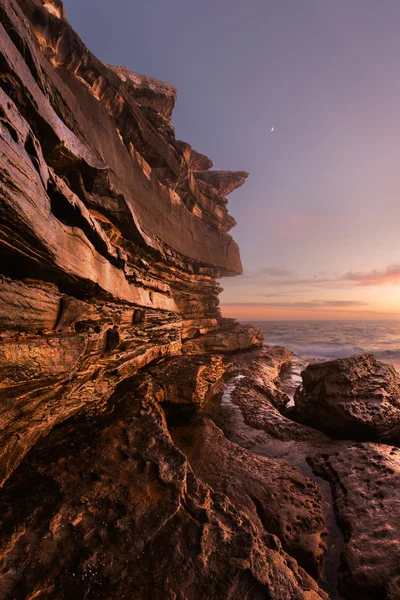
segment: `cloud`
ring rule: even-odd
[[[384,270],[373,270],[369,272],[353,272],[351,271],[346,273],[342,276],[342,280],[352,282],[359,286],[373,286],[389,284],[400,284],[400,264],[396,263],[388,267]]]
[[[224,302],[223,306],[250,306],[254,307],[277,308],[306,309],[304,310],[310,309],[315,310],[315,309],[338,308],[347,308],[364,307],[370,304],[367,302],[352,300],[312,300],[310,301],[282,302]]]
[[[375,269],[368,272],[359,272],[349,271],[343,274],[328,276],[324,273],[319,274],[309,278],[297,278],[294,271],[284,268],[279,268],[275,269],[270,267],[264,268],[234,280],[239,285],[260,285],[274,287],[290,287],[297,288],[301,286],[306,288],[313,287],[321,287],[325,288],[338,289],[367,286],[375,286],[393,284],[400,284],[400,263],[396,263],[382,270]]]
[[[362,301],[348,301],[336,300],[332,300],[330,301],[323,301],[322,304],[323,306],[336,307],[349,307],[362,306],[366,306],[370,303]]]

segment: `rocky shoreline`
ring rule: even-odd
[[[290,408],[290,398],[283,404],[280,395],[283,386],[276,372],[285,373],[290,351],[279,347],[266,347],[251,353],[247,366],[232,369],[232,384],[228,386],[222,401],[228,416],[218,421],[228,437],[257,455],[284,461],[296,466],[301,473],[316,483],[322,495],[322,511],[327,534],[324,567],[317,578],[318,583],[333,598],[398,598],[400,594],[399,579],[395,565],[400,537],[400,511],[397,492],[400,481],[399,446],[395,440],[396,430],[392,430],[393,444],[374,442],[381,430],[380,422],[394,423],[393,410],[399,406],[400,378],[394,370],[368,355],[364,355],[309,365],[302,374],[303,385],[296,390],[296,409]],[[306,394],[310,392],[309,376],[318,374],[320,387],[313,387],[313,398],[319,398],[320,403],[329,398],[333,406],[340,407],[344,396],[354,412],[360,416],[360,407],[367,406],[376,418],[373,431],[368,411],[363,411],[369,425],[367,436],[362,443],[353,441],[360,433],[357,421],[347,431],[355,436],[344,438],[340,420],[336,420],[336,429],[331,426],[331,436],[326,435],[327,425],[323,410],[314,412],[321,417],[320,429],[303,425],[300,420],[307,421],[307,411],[299,421]],[[270,387],[260,384],[260,378],[267,371],[271,372]],[[336,386],[341,381],[341,394],[328,387],[334,381]],[[260,370],[260,354],[266,366]],[[244,363],[241,356],[237,364]]]
[[[236,600],[399,599],[400,575],[396,562],[400,540],[398,422],[400,385],[396,373],[367,356],[307,367],[292,407],[283,381],[294,356],[284,348],[263,346],[262,330],[222,318],[219,306],[220,278],[242,273],[239,250],[229,233],[235,222],[228,212],[226,196],[245,182],[248,173],[212,170],[211,160],[176,138],[170,121],[177,94],[173,86],[99,61],[84,45],[67,20],[61,0],[0,0],[0,424],[0,600],[134,599],[139,600]]]

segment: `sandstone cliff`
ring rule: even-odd
[[[171,121],[177,91],[170,85],[97,60],[69,25],[61,0],[0,0],[0,600],[319,600],[399,599],[400,577],[397,562],[400,534],[399,502],[400,459],[398,447],[400,379],[393,369],[364,356],[311,365],[305,370],[292,407],[282,382],[294,356],[288,349],[263,346],[262,331],[222,318],[219,309],[220,277],[241,274],[239,250],[229,233],[235,222],[228,212],[226,196],[245,182],[248,173],[212,170],[212,161],[175,137]]]
[[[221,356],[261,345],[261,331],[221,318],[218,301],[220,276],[241,274],[240,252],[228,232],[236,222],[228,213],[226,195],[245,182],[247,173],[211,171],[212,161],[176,138],[170,121],[177,91],[165,83],[102,63],[86,47],[71,28],[60,0],[0,0],[0,195],[0,417],[1,421],[0,470],[0,597],[6,599],[154,598],[175,600],[216,599],[308,599],[327,598],[314,579],[323,569],[325,531],[318,488],[289,463],[252,458],[226,439],[219,428],[207,421],[204,434],[208,443],[193,458],[172,440],[163,407],[175,403],[199,406],[216,393],[230,362]],[[241,464],[242,493],[236,494],[234,477],[227,488],[216,476]],[[245,479],[244,460],[254,465],[254,477]],[[281,503],[286,507],[280,519],[272,518]],[[292,510],[287,485],[297,501]]]
[[[56,425],[77,414],[102,411],[118,384],[157,357],[197,352],[205,342],[211,351],[223,333],[224,347],[218,344],[218,351],[247,347],[262,341],[259,332],[221,321],[218,303],[218,277],[242,272],[238,247],[227,232],[233,224],[224,194],[244,182],[244,174],[213,172],[205,176],[212,163],[175,138],[170,119],[177,93],[171,86],[100,62],[87,50],[66,19],[60,2],[1,1],[1,75],[1,168],[0,248],[1,258],[0,321],[1,338],[0,357],[2,395],[6,400],[2,407],[1,481],[7,478],[29,448]]]

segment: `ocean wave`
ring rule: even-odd
[[[335,359],[365,353],[373,354],[377,359],[394,365],[399,371],[400,367],[400,323],[396,322],[383,321],[381,322],[267,322],[257,323],[264,330],[265,343],[269,345],[280,345],[291,349],[297,356],[312,359]]]

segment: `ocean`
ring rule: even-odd
[[[301,381],[300,371],[310,362],[314,362],[318,359],[332,359],[364,353],[371,353],[380,361],[393,365],[400,374],[400,321],[264,321],[251,323],[261,327],[264,333],[264,342],[268,345],[277,345],[284,346],[294,352],[296,356],[294,362],[283,383],[283,387],[289,397],[293,396],[294,390]]]
[[[400,371],[400,321],[269,321],[251,323],[261,327],[264,333],[265,345],[279,345],[287,347],[300,357],[332,359],[364,353],[373,353],[377,359],[395,366]]]

